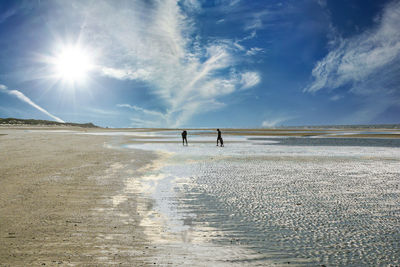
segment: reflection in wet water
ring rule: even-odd
[[[212,147],[208,144],[198,144],[183,148],[174,144],[148,144],[131,146],[137,148],[168,151],[174,154],[166,161],[166,165],[155,171],[156,182],[146,178],[139,183],[155,201],[154,212],[147,220],[163,226],[159,233],[147,233],[155,237],[154,242],[164,243],[159,252],[171,255],[164,259],[177,263],[194,264],[206,261],[215,265],[255,265],[295,263],[301,265],[375,265],[400,264],[400,151],[398,147],[362,145],[365,141],[355,140],[355,145],[341,146],[326,145],[323,140],[316,146],[302,144],[316,139],[302,138],[295,146],[291,146],[288,139],[266,146],[257,146],[250,142],[227,145],[224,149]],[[204,252],[213,257],[205,259]],[[185,258],[175,256],[184,254]]]

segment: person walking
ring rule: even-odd
[[[187,139],[187,132],[188,131],[184,130],[181,135],[182,135],[182,137],[183,147],[185,144],[186,141],[186,146],[188,146]]]
[[[217,130],[218,134],[217,139],[217,147],[220,142],[221,146],[222,148],[224,146],[221,132],[218,128]]]

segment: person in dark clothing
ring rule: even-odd
[[[220,141],[221,147],[225,146],[223,144],[222,134],[221,136],[221,132],[218,128],[217,130],[218,134],[217,139],[217,147]]]
[[[186,147],[188,145],[187,140],[187,132],[188,131],[184,130],[181,135],[182,135],[182,141],[184,146],[185,144],[186,141]]]

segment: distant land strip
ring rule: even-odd
[[[44,120],[27,119],[7,118],[0,118],[0,125],[26,125],[41,126],[45,125],[46,126],[74,126],[86,128],[99,128],[99,126],[97,126],[92,123],[73,123],[69,122],[63,123],[54,121]]]
[[[267,128],[228,128],[220,127],[221,130],[225,132],[225,134],[238,135],[242,135],[244,132],[249,135],[264,135],[271,134],[271,132],[276,132],[272,135],[283,136],[315,136],[321,131],[331,132],[347,130],[360,130],[358,131],[375,129],[382,132],[400,129],[400,124],[373,124],[369,125],[338,125],[298,126],[283,126]],[[34,126],[73,126],[85,128],[104,128],[91,123],[78,123],[66,122],[64,123],[55,121],[31,119],[5,118],[0,118],[0,126],[21,126],[25,125]],[[115,130],[141,131],[145,132],[152,131],[178,131],[184,129],[192,131],[199,131],[201,132],[191,133],[197,135],[209,134],[208,131],[217,129],[208,127],[202,128],[152,128],[112,128],[104,127],[111,131]],[[385,133],[376,133],[376,135],[381,135]],[[393,138],[394,134],[390,134]],[[368,134],[369,137],[373,135]]]

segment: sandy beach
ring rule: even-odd
[[[128,176],[140,176],[144,166],[150,167],[151,162],[156,156],[149,152],[106,148],[104,144],[118,144],[122,139],[113,137],[80,135],[67,132],[66,130],[82,131],[82,129],[54,129],[62,131],[55,134],[46,133],[49,129],[34,128],[32,132],[27,129],[11,129],[2,127],[0,131],[0,216],[0,266],[76,265],[105,266],[121,264],[128,266],[138,266],[145,265],[143,258],[152,252],[152,248],[145,238],[139,225],[141,218],[137,210],[151,205],[150,200],[139,198],[133,194],[126,195],[127,199],[124,205],[114,206],[112,197],[124,187],[124,179]]]
[[[369,130],[361,129],[270,130],[252,129],[223,129],[225,148],[215,146],[215,131],[203,129],[189,130],[189,146],[182,146],[178,129],[91,129],[75,127],[3,127],[0,133],[0,266],[108,266],[112,265],[133,266],[263,266],[399,265],[399,219],[400,187],[399,180],[400,144],[398,129]]]

